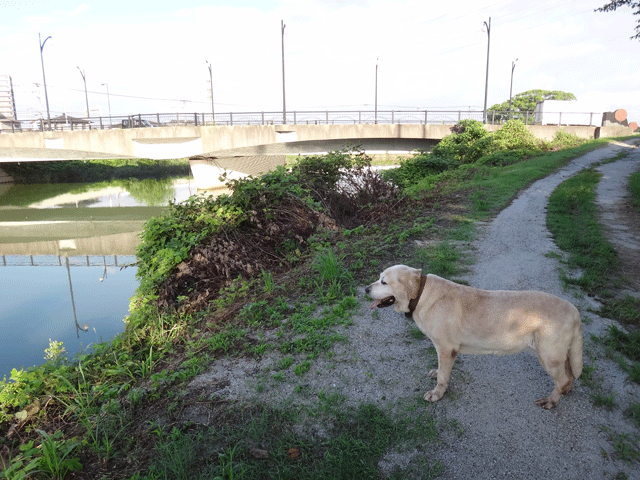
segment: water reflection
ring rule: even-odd
[[[84,184],[13,185],[0,191],[0,289],[3,293],[0,314],[0,377],[10,375],[11,369],[41,364],[50,340],[62,341],[70,357],[98,342],[110,339],[124,329],[123,319],[128,315],[129,301],[138,285],[135,267],[120,268],[135,261],[135,251],[144,223],[161,212],[170,200],[181,202],[197,192],[191,179],[165,180],[131,180]]]

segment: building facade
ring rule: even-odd
[[[0,75],[0,118],[11,120],[16,120],[16,111],[14,94],[11,76],[7,75]]]

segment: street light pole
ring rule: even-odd
[[[375,120],[375,124],[377,124],[377,109],[378,101],[377,103],[378,83],[378,59],[376,59],[375,80],[375,112],[374,116]]]
[[[512,61],[511,78],[510,87],[509,106],[509,117],[510,115],[512,103],[512,91],[513,79],[513,75],[516,63],[519,60],[517,59],[514,61]]]
[[[110,103],[110,99],[108,83],[103,83],[102,86],[106,86],[108,102],[108,107],[110,122],[110,126],[112,122],[111,110]]]
[[[284,45],[284,37],[285,25],[282,19],[281,22],[281,28],[282,50],[282,74],[283,96],[283,124],[287,124],[286,117],[286,107],[285,84],[285,68]]]
[[[78,67],[77,67],[82,76],[84,83],[85,94],[86,104],[86,113],[87,119],[90,117],[89,110],[88,98],[87,91],[86,81],[85,72]]]
[[[491,16],[489,19],[488,24],[485,20],[484,25],[487,30],[488,39],[487,48],[487,59],[486,70],[485,91],[484,103],[483,116],[483,123],[487,123],[487,104],[488,86],[489,64],[490,40]]]
[[[213,91],[212,70],[212,66],[209,61],[206,61],[210,75],[210,79],[211,99],[211,104],[212,120],[214,125],[215,125],[214,104]]]
[[[39,32],[39,41],[41,57],[41,61],[43,76],[43,80],[47,110],[47,114],[49,130],[51,130],[51,122],[49,106],[47,89],[46,82],[44,65],[43,58],[43,49],[45,44],[47,40],[51,38],[51,36],[47,37],[44,42],[41,41],[41,37]]]

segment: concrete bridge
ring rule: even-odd
[[[214,125],[208,126],[182,125],[124,129],[120,128],[65,131],[43,131],[0,134],[0,162],[22,162],[33,161],[143,158],[160,160],[189,157],[197,188],[211,188],[221,183],[217,180],[222,170],[231,170],[233,175],[257,175],[284,163],[285,155],[292,155],[323,152],[358,146],[369,152],[409,152],[419,149],[428,151],[445,136],[450,134],[453,124],[371,124]],[[537,138],[551,140],[558,128],[586,139],[627,134],[632,132],[626,127],[623,133],[619,127],[568,126],[550,126],[528,125],[529,129]],[[487,131],[495,131],[502,126],[486,124]]]

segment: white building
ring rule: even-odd
[[[536,124],[547,125],[585,125],[600,126],[602,123],[603,110],[594,105],[581,103],[575,100],[562,101],[560,100],[545,100],[537,103],[534,114]]]
[[[8,75],[0,75],[0,118],[12,120],[16,119],[16,112],[14,95],[11,77]]]

